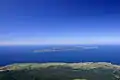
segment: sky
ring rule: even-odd
[[[0,45],[21,45],[28,44],[26,45],[37,44],[120,44],[120,1],[118,0],[0,0]]]

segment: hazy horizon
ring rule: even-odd
[[[115,45],[120,44],[120,9],[120,4],[119,6],[120,1],[116,0],[28,0],[3,0],[1,1],[0,2],[0,12],[1,10],[0,17],[0,45],[44,45],[49,44],[47,45],[54,44],[108,44]]]

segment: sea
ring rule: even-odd
[[[48,45],[50,46],[46,45],[25,45],[23,46],[0,46],[0,66],[3,66],[16,63],[43,63],[54,62],[71,63],[88,62],[106,62],[114,64],[116,64],[120,65],[120,45],[96,45],[99,47],[96,49],[84,49],[77,51],[79,50],[75,51],[66,51],[50,52],[39,52],[35,53],[34,50],[44,49],[46,48],[66,46],[66,45]],[[71,45],[69,46],[74,46],[75,45]],[[82,46],[84,46],[83,44]],[[67,45],[68,46],[70,45]]]

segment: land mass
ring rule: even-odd
[[[54,47],[50,48],[46,49],[48,48],[37,50],[32,51],[35,52],[35,53],[38,52],[53,52],[66,51],[76,51],[90,49],[98,49],[98,46],[72,46],[70,47],[58,47],[60,48]]]
[[[38,63],[31,63],[15,64],[9,65],[1,67],[0,68],[0,80],[120,80],[120,66],[118,65],[114,65],[110,63],[101,62],[95,63],[91,62],[88,62],[84,63],[40,63],[42,64]]]

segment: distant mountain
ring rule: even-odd
[[[30,63],[16,64],[4,66],[0,68],[0,80],[120,80],[120,66],[118,65],[114,65],[110,63],[105,63],[101,62],[97,63],[87,62],[85,63],[40,63],[42,64],[36,63]]]

